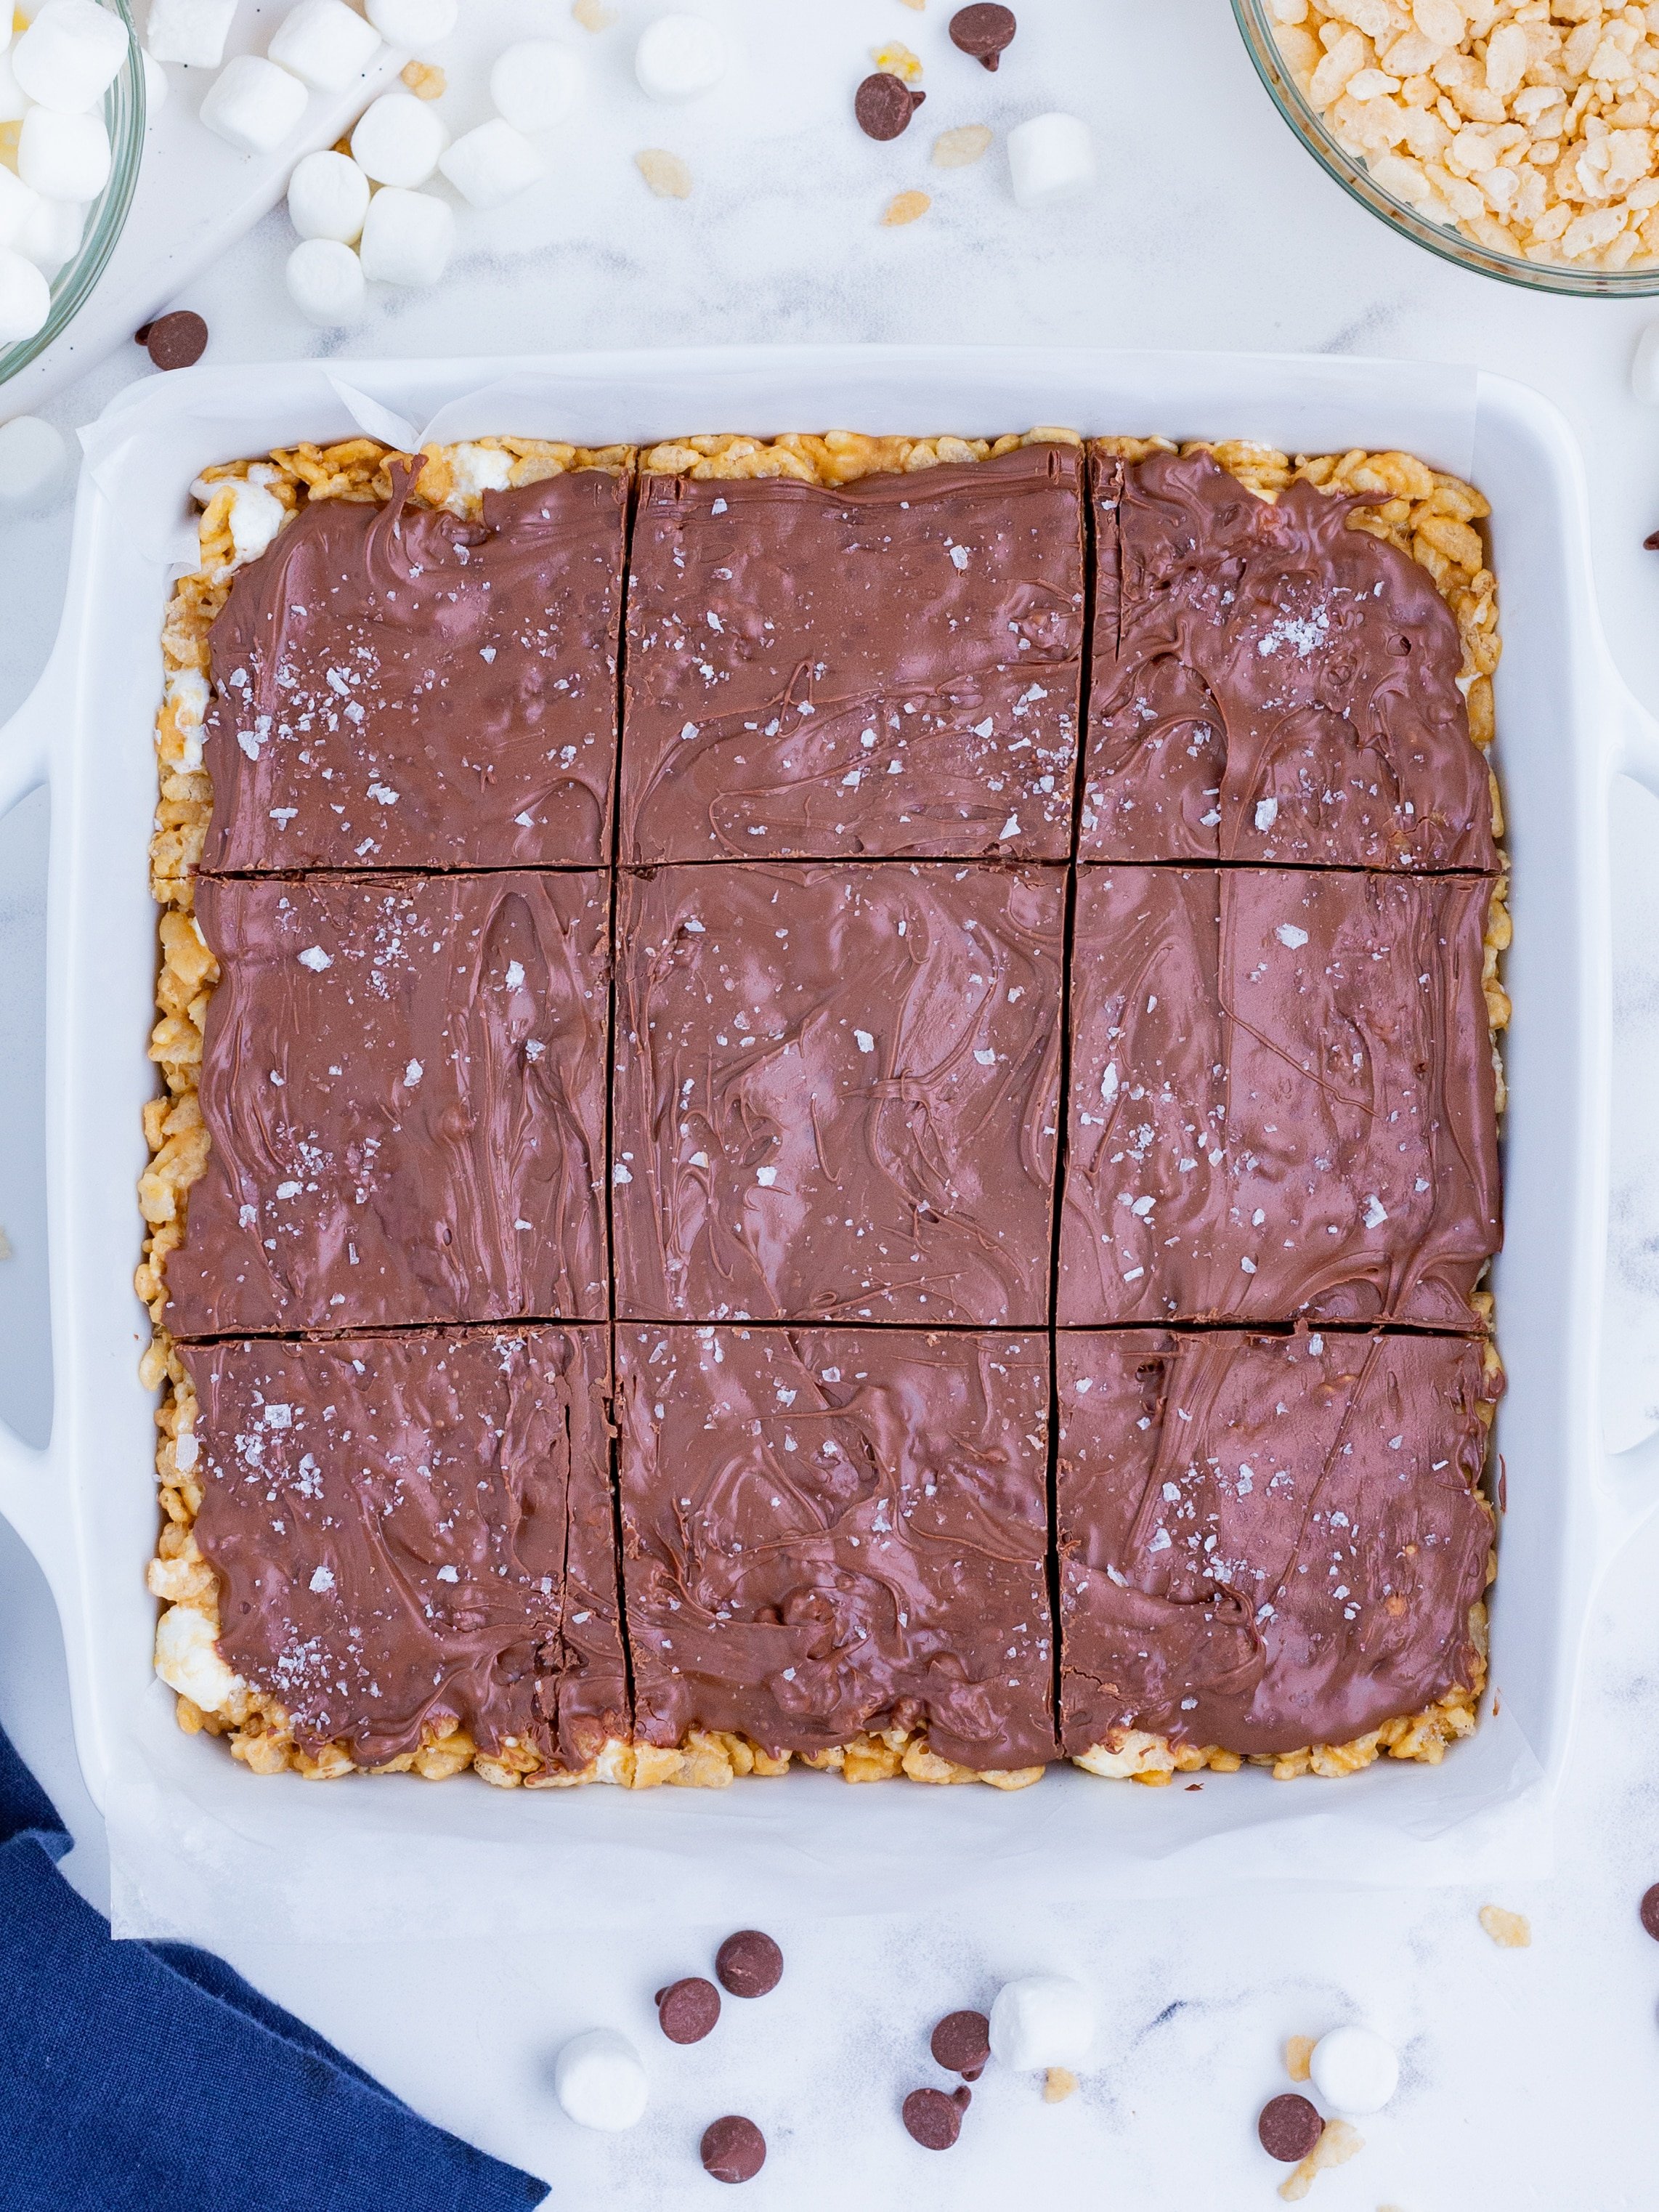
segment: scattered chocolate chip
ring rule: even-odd
[[[687,2045],[704,2039],[714,2027],[720,2014],[720,1997],[714,1984],[702,1978],[685,1978],[656,1993],[655,2001],[663,2033],[673,2043]]]
[[[1650,1937],[1659,1942],[1659,1884],[1656,1884],[1646,1891],[1640,1902],[1639,1913],[1642,1924]],[[1651,543],[1656,550],[1659,550],[1659,532],[1656,532]]]
[[[146,346],[152,326],[148,321],[134,333],[134,343],[141,346]]]
[[[760,2129],[751,2121],[741,2116],[727,2115],[712,2123],[701,2138],[700,2153],[702,2165],[711,2177],[724,2183],[738,2184],[754,2178],[764,2165],[767,2144]]]
[[[943,2068],[969,2081],[977,2080],[989,2059],[988,2021],[985,2014],[973,2010],[960,2010],[942,2017],[933,2030],[929,2045],[933,2058]]]
[[[904,2100],[902,2112],[904,2127],[915,2141],[929,2150],[942,2151],[955,2146],[960,2132],[962,2117],[971,2100],[972,2091],[962,2087],[949,2094],[929,2087],[911,2092]]]
[[[949,21],[949,36],[960,51],[979,60],[988,70],[996,71],[1002,52],[1012,43],[1017,33],[1017,20],[1011,8],[1002,4],[990,4],[990,0],[978,0],[978,3],[962,8]]]
[[[203,317],[191,311],[177,311],[155,319],[136,333],[136,342],[144,344],[155,365],[164,371],[188,368],[200,360],[208,344],[209,329]]]
[[[1659,529],[1651,533],[1643,540],[1644,550],[1659,550]]]
[[[778,1985],[783,1969],[782,1954],[775,1941],[760,1930],[749,1929],[732,1934],[720,1946],[715,1962],[716,1975],[724,1990],[741,1998],[756,1998],[769,1993]]]
[[[1298,2163],[1310,2153],[1323,2132],[1323,2121],[1315,2106],[1306,2098],[1292,2093],[1274,2097],[1263,2108],[1258,2118],[1258,2133],[1263,2148],[1274,2160],[1291,2164]]]
[[[860,128],[875,141],[894,140],[906,130],[915,111],[927,96],[921,90],[911,88],[897,76],[884,71],[870,75],[860,84],[855,97],[855,116]]]

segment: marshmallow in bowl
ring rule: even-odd
[[[726,45],[717,27],[700,16],[672,13],[656,19],[641,35],[635,52],[635,74],[641,89],[651,98],[668,103],[692,100],[711,89],[724,73],[726,61]]]
[[[130,34],[120,17],[90,0],[49,0],[16,40],[11,57],[12,72],[27,98],[49,110],[67,114],[82,114],[100,100],[126,59]]]
[[[155,61],[217,69],[222,62],[226,40],[234,15],[236,0],[151,0],[145,38],[148,52]]]
[[[355,161],[333,150],[308,154],[296,165],[289,181],[287,201],[290,219],[301,239],[334,240],[349,246],[360,235],[370,202],[368,178]]]
[[[17,146],[17,171],[23,182],[48,200],[85,202],[96,198],[108,179],[112,163],[110,141],[100,114],[68,114],[36,106],[23,119]]]
[[[360,248],[364,273],[370,279],[408,286],[428,286],[441,279],[454,244],[454,214],[449,204],[432,195],[397,187],[388,187],[374,195],[365,222]]]
[[[544,173],[541,157],[530,142],[505,118],[497,117],[462,135],[443,155],[438,165],[442,173],[471,205],[483,210],[499,206],[538,180]]]
[[[1394,2096],[1399,2080],[1399,2060],[1394,2049],[1382,2037],[1363,2027],[1346,2026],[1328,2032],[1315,2046],[1310,2059],[1310,2078],[1322,2101],[1340,2113],[1364,2115],[1381,2110]]]
[[[21,509],[40,507],[62,483],[68,469],[68,450],[62,434],[51,424],[36,416],[19,416],[0,426],[0,507]]]
[[[43,272],[33,262],[11,248],[0,248],[0,347],[34,337],[47,322],[51,307],[50,286]]]
[[[501,54],[491,70],[489,84],[490,97],[499,114],[520,131],[536,132],[557,125],[572,108],[582,81],[583,70],[578,58],[562,44],[550,40],[531,40],[511,46]]]
[[[617,2031],[596,2028],[574,2037],[561,2048],[555,2063],[555,2091],[561,2106],[571,2119],[589,2129],[620,2133],[637,2124],[646,2108],[647,2087],[644,2068],[634,2045]]]
[[[72,258],[81,246],[85,229],[87,209],[75,201],[40,198],[27,216],[12,242],[15,251],[39,269],[50,283]]]
[[[388,43],[403,49],[422,49],[448,36],[457,21],[458,0],[367,0],[367,14],[369,21]]]
[[[1024,209],[1042,208],[1077,196],[1095,183],[1097,170],[1092,138],[1086,125],[1079,118],[1053,111],[1029,119],[1009,132],[1007,147],[1014,198]]]
[[[435,171],[448,139],[444,125],[429,104],[406,92],[386,93],[371,103],[356,125],[350,141],[351,155],[370,179],[381,184],[410,189],[425,182]]]
[[[308,100],[307,88],[299,77],[264,57],[244,54],[228,62],[206,93],[200,111],[201,123],[232,145],[246,153],[266,153],[276,150],[297,126]]]
[[[343,0],[300,0],[273,34],[267,50],[270,60],[290,70],[315,90],[339,92],[369,64],[382,43],[380,33]]]
[[[1033,2071],[1057,2066],[1074,2067],[1084,2062],[1094,2034],[1095,2008],[1088,1989],[1070,1977],[1044,1974],[1024,1977],[1005,1984],[994,2000],[988,2021],[991,2051],[999,2063],[1016,2071]]]
[[[361,260],[349,245],[331,238],[316,237],[305,240],[291,252],[285,270],[288,293],[306,319],[322,327],[341,327],[359,320],[366,303],[366,281]]]
[[[0,163],[0,246],[13,246],[21,229],[39,203],[39,195],[30,187],[23,183],[10,168]]]

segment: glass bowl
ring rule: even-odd
[[[1233,0],[1234,13],[1250,58],[1279,112],[1321,166],[1356,200],[1407,239],[1462,268],[1526,289],[1566,295],[1626,299],[1659,295],[1659,264],[1613,270],[1533,261],[1486,248],[1453,228],[1430,220],[1378,185],[1362,159],[1344,150],[1302,92],[1279,52],[1265,0]]]
[[[76,252],[52,280],[51,311],[46,325],[32,337],[0,349],[0,410],[4,409],[4,382],[37,357],[62,334],[88,296],[111,257],[124,225],[137,181],[146,130],[146,99],[142,54],[133,28],[129,0],[100,0],[125,25],[130,36],[127,59],[104,95],[102,111],[112,148],[112,171],[102,193],[90,206],[82,241]]]

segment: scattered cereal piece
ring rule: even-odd
[[[903,2101],[902,2115],[906,2131],[923,2148],[939,2152],[952,2148],[959,2137],[963,2115],[971,2100],[973,2092],[963,2086],[949,2094],[928,2087],[911,2092]]]
[[[657,1991],[654,1998],[663,2033],[672,2042],[685,2045],[704,2039],[717,2024],[721,2008],[720,1994],[712,1983],[701,1977],[684,1978]]]
[[[1319,2142],[1324,2125],[1321,2116],[1309,2099],[1292,2093],[1275,2096],[1262,2109],[1258,2117],[1257,2133],[1263,2149],[1272,2159],[1295,2166],[1308,2157]]]
[[[734,1996],[750,2000],[770,1993],[781,1979],[783,1966],[782,1951],[774,1939],[759,1930],[747,1929],[734,1934],[724,1941],[716,1954],[715,1973],[722,1987]]]
[[[914,222],[927,211],[932,204],[930,195],[913,190],[900,193],[890,202],[881,219],[884,227],[898,227]]]
[[[854,112],[860,128],[871,138],[884,143],[896,138],[907,129],[915,109],[927,96],[921,90],[909,88],[895,74],[879,71],[865,77],[855,92]]]
[[[604,4],[604,0],[573,0],[571,12],[575,21],[589,32],[597,33],[612,26],[618,19],[616,11]]]
[[[1313,2148],[1280,2186],[1278,2193],[1284,2201],[1295,2202],[1306,2197],[1318,2172],[1346,2162],[1364,2148],[1364,2139],[1346,2120],[1328,2120]]]
[[[9,1261],[15,1257],[14,1249],[3,1227],[0,1225],[0,1261]],[[27,422],[34,418],[14,418],[17,420]]]
[[[988,149],[994,136],[989,126],[974,124],[958,126],[942,133],[934,143],[932,158],[935,166],[951,168],[970,166],[979,161]]]
[[[426,100],[434,100],[442,97],[447,89],[447,76],[443,69],[434,64],[411,60],[400,73],[401,81],[417,98]]]
[[[920,79],[924,70],[921,58],[902,42],[891,41],[872,51],[872,58],[878,70],[894,76],[908,84],[915,85]]]
[[[1064,2101],[1076,2093],[1079,2085],[1076,2075],[1067,2068],[1057,2066],[1047,2069],[1043,2093],[1045,2103],[1054,2104]]]
[[[1017,21],[1012,9],[992,0],[975,0],[975,3],[961,9],[951,20],[948,32],[953,44],[964,53],[981,61],[986,70],[997,71],[1002,53],[1012,43],[1017,33]]]
[[[947,2071],[957,2073],[969,2081],[978,2079],[991,2057],[988,2016],[975,2010],[958,2010],[941,2018],[932,2031],[929,2047],[935,2062]]]
[[[926,0],[902,0],[902,3],[917,12],[925,10]]]
[[[1530,1925],[1526,1917],[1489,1904],[1481,1908],[1478,1916],[1482,1928],[1494,1943],[1506,1948],[1529,1948],[1531,1941]]]
[[[1292,2036],[1287,2039],[1285,2055],[1285,2069],[1290,2079],[1297,2082],[1307,2082],[1310,2077],[1310,2060],[1317,2039],[1303,2036]]]
[[[766,2159],[765,2136],[753,2122],[741,2116],[727,2115],[709,2124],[700,2141],[700,2156],[705,2170],[713,2179],[732,2185],[745,2182],[759,2172]]]
[[[690,167],[680,156],[666,149],[647,149],[635,155],[635,163],[651,191],[659,197],[671,197],[683,199],[690,197],[694,185]]]

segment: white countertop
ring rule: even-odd
[[[738,2110],[765,2130],[772,2155],[744,2203],[785,2208],[1001,2206],[1036,2185],[1054,2205],[1265,2208],[1283,2173],[1255,2145],[1255,2112],[1283,2087],[1282,2038],[1363,2017],[1400,2045],[1405,2077],[1358,2160],[1316,2182],[1312,2203],[1334,2212],[1538,2206],[1608,2212],[1659,2202],[1659,1952],[1636,1923],[1637,1899],[1659,1875],[1659,1742],[1652,1595],[1659,1532],[1652,1524],[1613,1569],[1594,1613],[1581,1727],[1562,1807],[1555,1878],[1515,1893],[1278,1893],[1078,1911],[1012,1896],[998,1923],[879,1918],[782,1927],[787,1978],[763,2004],[732,2002],[709,2042],[677,2051],[653,2028],[650,1993],[680,1973],[708,1972],[714,1941],[586,1934],[483,1953],[415,1929],[404,1943],[325,1951],[245,1942],[232,1961],[433,2118],[550,2179],[555,2204],[678,2208],[711,2201],[695,2145],[708,2118]],[[556,0],[467,0],[448,100],[456,129],[482,118],[482,70],[516,26],[568,37],[590,62],[594,97],[545,185],[492,218],[466,217],[453,272],[434,293],[381,295],[349,349],[325,343],[289,309],[281,276],[292,235],[279,211],[181,295],[210,320],[214,361],[772,340],[946,340],[1394,355],[1479,364],[1540,386],[1565,411],[1586,449],[1601,604],[1616,658],[1641,697],[1659,710],[1659,561],[1640,541],[1659,521],[1659,419],[1628,398],[1628,360],[1650,308],[1530,296],[1460,272],[1396,239],[1346,198],[1292,141],[1255,83],[1222,0],[1025,0],[1019,40],[994,78],[969,69],[944,42],[951,0],[701,0],[740,40],[744,66],[699,108],[653,109],[630,85],[631,33],[657,9],[617,0],[618,27],[590,39]],[[1618,932],[1615,1207],[1607,1403],[1610,1442],[1633,1441],[1659,1413],[1659,805],[1621,786],[1614,891]],[[0,1408],[37,1439],[47,1428],[38,1066],[45,805],[37,798],[0,825],[0,1213],[16,1256],[0,1267]],[[933,2079],[925,2035],[940,2012],[988,2002],[1000,1978],[1047,1966],[1085,1975],[1099,1995],[1103,2029],[1079,2096],[1049,2109],[1029,2081],[987,2074],[956,2151],[934,2157],[911,2146],[896,2116],[903,2093]],[[61,1646],[43,1580],[0,1526],[0,1717],[76,1834],[66,1872],[96,1902],[105,1884],[101,1832],[74,1765]],[[0,526],[0,716],[25,697],[57,624],[70,537],[68,507]],[[564,2121],[550,2090],[550,2060],[566,2034],[597,2023],[635,2033],[653,2075],[653,2109],[631,2136],[587,2136]],[[1085,114],[1103,155],[1097,195],[1044,216],[1021,215],[1008,196],[1002,131],[1048,106]],[[880,149],[858,137],[848,110],[871,44],[890,36],[925,54],[930,101],[904,141]],[[88,420],[148,362],[128,347],[47,408],[65,428]],[[936,173],[926,155],[939,129],[982,118],[1000,139],[979,168]],[[653,200],[631,162],[649,144],[682,151],[697,179],[689,203]],[[1530,1950],[1495,1949],[1474,1917],[1491,1900],[1531,1917]],[[914,184],[935,191],[933,210],[908,230],[877,227],[886,198]]]

